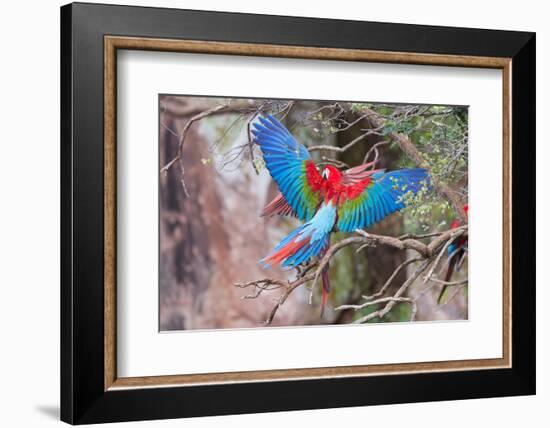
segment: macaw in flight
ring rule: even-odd
[[[445,282],[449,282],[454,272],[460,270],[467,254],[468,246],[468,238],[463,236],[460,237],[447,246],[447,255],[448,257],[446,273],[444,279]],[[438,305],[441,304],[445,293],[449,285],[443,285],[437,299]],[[457,229],[461,224],[460,220],[456,219],[455,218],[451,224],[451,229]],[[468,214],[468,204],[464,204],[463,208],[466,214]]]
[[[320,171],[311,158],[307,149],[296,141],[289,131],[274,116],[268,115],[253,124],[252,132],[256,143],[260,146],[266,166],[271,176],[277,184],[280,192],[263,210],[262,215],[292,215],[305,222],[289,234],[276,246],[273,252],[260,261],[266,269],[275,264],[284,267],[294,267],[307,262],[313,257],[324,255],[330,244],[330,235],[335,229],[345,232],[353,232],[357,229],[368,227],[404,207],[403,197],[409,192],[416,193],[424,186],[429,186],[429,175],[425,169],[404,169],[388,172],[370,169],[374,163],[368,163],[342,171],[331,165],[327,165]],[[321,275],[323,284],[322,295],[321,315],[326,304],[330,288],[327,264]]]

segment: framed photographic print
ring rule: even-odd
[[[535,37],[533,33],[86,4],[61,7],[62,195],[61,420],[75,424],[531,394],[535,394],[535,198]]]

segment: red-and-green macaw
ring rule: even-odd
[[[467,237],[462,236],[454,241],[447,247],[448,262],[444,280],[445,282],[449,282],[454,272],[460,270],[461,267],[465,259],[467,252],[468,241]],[[441,304],[444,295],[449,285],[443,285],[437,299],[437,303]],[[455,218],[451,224],[451,229],[457,229],[461,224],[460,220],[456,219]],[[463,208],[466,214],[468,214],[468,204],[464,204]]]
[[[342,171],[328,164],[320,171],[311,158],[307,149],[296,141],[287,129],[274,116],[268,115],[253,124],[252,132],[256,143],[260,146],[266,166],[281,192],[276,198],[264,208],[262,215],[292,215],[305,222],[285,237],[275,248],[273,252],[260,261],[266,268],[278,264],[284,267],[295,267],[308,261],[313,257],[323,255],[329,245],[331,232],[337,229],[344,232],[353,232],[357,229],[364,228],[380,221],[388,215],[401,209],[405,206],[403,198],[409,192],[416,193],[424,186],[429,186],[429,177],[425,169],[405,169],[388,172],[368,169],[374,164],[369,163]],[[322,308],[326,305],[329,291],[328,264],[321,274],[323,283]]]

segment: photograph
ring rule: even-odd
[[[547,242],[537,238],[537,173],[547,156],[537,156],[536,123],[538,60],[543,14],[517,5],[500,10],[475,4],[445,13],[441,7],[425,8],[400,0],[388,7],[353,7],[318,2],[313,9],[298,2],[215,6],[199,5],[73,3],[25,16],[39,28],[40,37],[7,26],[24,41],[7,44],[7,49],[26,53],[9,68],[8,91],[13,93],[6,148],[32,148],[26,156],[7,156],[7,189],[17,196],[12,212],[25,223],[4,222],[14,237],[9,253],[23,256],[5,290],[33,291],[33,299],[7,295],[7,320],[21,321],[10,334],[27,355],[57,343],[50,356],[30,366],[32,378],[49,380],[32,386],[33,412],[22,402],[13,406],[8,425],[41,426],[41,419],[72,424],[118,423],[181,424],[180,417],[204,424],[259,425],[304,424],[387,423],[389,408],[395,424],[427,427],[450,419],[460,426],[472,425],[480,413],[496,415],[503,426],[516,426],[525,414],[541,416],[537,350],[538,300],[536,245]],[[60,106],[33,116],[40,138],[20,141],[34,100],[56,100]],[[51,236],[31,263],[27,252],[41,247],[22,238],[32,228],[58,236],[58,261],[53,260]],[[17,364],[5,364],[14,374],[7,387],[27,396]],[[56,66],[41,68],[47,78],[29,79],[26,72],[57,57]],[[54,202],[58,228],[49,227],[43,210]],[[51,266],[56,268],[57,293],[43,285]],[[59,134],[60,150],[52,149],[47,129]],[[22,340],[21,332],[37,330],[36,340]],[[54,55],[40,45],[50,34]],[[28,272],[35,287],[20,285]],[[36,46],[31,55],[21,47]],[[46,21],[56,32],[43,30]]]
[[[468,321],[468,105],[434,105],[373,101],[269,99],[178,94],[158,94],[159,127],[159,331],[178,331],[409,322]]]

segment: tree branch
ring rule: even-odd
[[[360,229],[356,230],[356,235],[342,240],[330,246],[320,261],[308,264],[303,270],[299,272],[296,279],[292,281],[285,281],[266,279],[233,284],[242,289],[251,288],[255,289],[253,293],[242,298],[257,298],[264,291],[269,291],[284,288],[283,294],[278,298],[265,323],[269,325],[273,320],[278,310],[292,292],[301,285],[313,281],[312,287],[314,287],[322,271],[336,254],[342,249],[351,245],[388,246],[403,250],[407,249],[416,251],[420,257],[412,258],[400,264],[383,286],[380,291],[371,296],[363,296],[368,302],[384,293],[401,269],[412,263],[422,261],[421,268],[417,268],[414,274],[400,287],[391,300],[387,300],[387,304],[382,310],[373,312],[364,322],[376,317],[383,317],[390,311],[397,302],[406,301],[416,308],[409,300],[401,296],[414,281],[433,261],[434,257],[440,254],[441,248],[458,237],[466,234],[468,229],[466,225],[461,227],[436,234],[434,238],[428,245],[417,240],[406,237],[402,239],[384,235],[370,234]],[[352,307],[340,306],[338,310]],[[359,309],[366,306],[359,305]],[[314,272],[308,273],[314,268]]]
[[[425,168],[430,174],[434,178],[430,167],[407,135],[392,132],[387,135],[391,138],[390,139],[397,143],[403,152],[419,167]],[[463,208],[463,204],[448,185],[434,180],[432,180],[432,184],[435,190],[449,201],[455,212],[456,217],[461,219],[463,223],[467,223],[467,217]],[[369,120],[376,129],[383,129],[385,124],[385,119],[372,110],[366,108],[363,112],[370,114]]]

